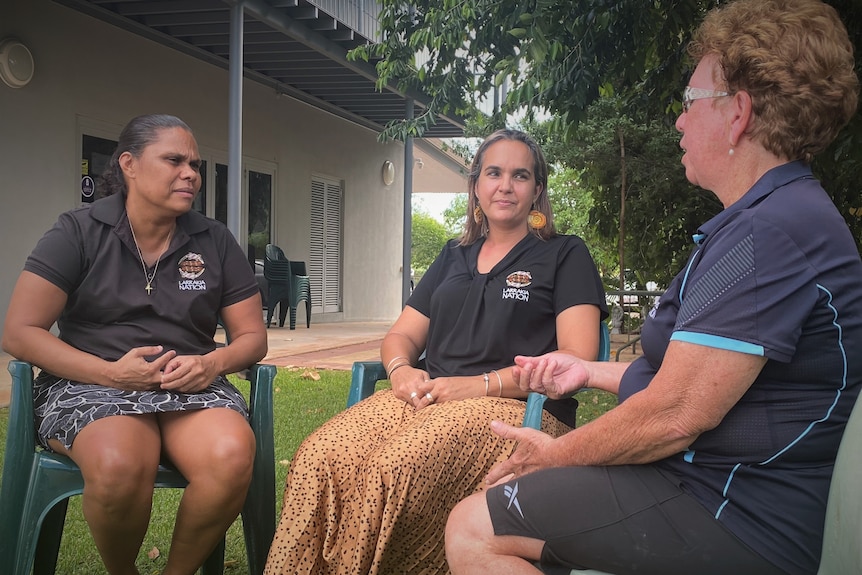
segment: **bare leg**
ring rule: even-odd
[[[189,482],[184,492],[177,515],[168,561],[163,575],[186,575],[194,573],[208,556],[242,509],[250,483],[255,450],[255,442],[252,430],[241,415],[227,408],[214,408],[195,411],[159,415],[165,454]]]
[[[155,416],[138,415],[134,416],[113,416],[98,420],[88,425],[80,432],[68,454],[80,467],[84,480],[82,503],[83,513],[107,571],[113,575],[138,575],[135,562],[148,526],[152,506],[153,486],[160,456],[161,442]],[[66,450],[54,440],[51,446],[62,453]]]
[[[446,558],[453,575],[487,574],[504,575],[541,575],[540,571],[530,563],[540,558],[544,542],[536,539],[513,536],[495,536],[487,506],[485,493],[478,493],[468,497],[459,503],[449,515],[445,536]]]

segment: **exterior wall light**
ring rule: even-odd
[[[381,174],[383,182],[387,186],[391,185],[395,181],[396,170],[394,165],[391,161],[387,160],[383,164]]]
[[[32,80],[34,73],[34,60],[31,52],[24,44],[17,40],[12,38],[7,38],[0,42],[0,78],[7,85],[13,88],[21,88],[25,86]]]

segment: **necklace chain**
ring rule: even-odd
[[[140,248],[130,219],[129,220],[129,225],[137,251],[139,256],[146,282],[145,291],[146,289],[148,295],[151,295],[153,289],[152,284],[157,273],[160,261],[162,257],[168,249],[176,225],[173,226],[169,232],[162,250],[156,261],[152,274],[148,273],[145,261],[142,252]]]

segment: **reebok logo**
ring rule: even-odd
[[[509,499],[507,506],[507,510],[511,508],[513,504],[521,517],[524,518],[524,516],[517,498],[518,490],[518,482],[514,486],[506,485],[504,487],[504,493]]]

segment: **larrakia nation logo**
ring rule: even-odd
[[[518,271],[510,273],[506,278],[506,286],[502,291],[502,300],[510,299],[525,302],[529,301],[530,292],[526,288],[531,285],[533,279],[531,273],[527,271]]]
[[[524,288],[530,285],[532,281],[532,276],[530,272],[526,271],[517,271],[508,275],[506,279],[506,285],[510,287],[519,288]]]
[[[178,265],[180,275],[183,279],[192,280],[196,279],[204,273],[206,267],[203,259],[200,254],[189,252],[179,260]]]

